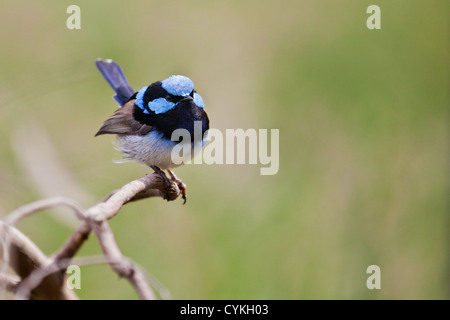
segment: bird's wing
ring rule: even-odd
[[[134,119],[133,115],[133,111],[134,105],[135,100],[134,99],[124,104],[122,108],[117,109],[111,117],[104,121],[103,125],[96,134],[95,136],[106,134],[127,134],[144,135],[152,130],[152,126],[144,124]]]

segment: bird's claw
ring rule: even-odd
[[[184,183],[180,182],[178,185],[178,186],[180,190],[182,195],[182,199],[184,200],[183,205],[185,204],[187,200],[186,193],[186,185]]]
[[[184,199],[183,205],[185,204],[187,200],[186,193],[186,185],[169,169],[168,168],[168,172],[171,178],[169,179],[164,172],[160,168],[156,166],[152,166],[152,169],[162,178],[166,192],[164,195],[164,199],[169,200],[166,196],[170,188],[171,181],[175,182],[177,185],[181,193],[182,197],[183,201]]]
[[[177,177],[174,172],[169,169],[168,168],[168,172],[171,177],[171,180],[175,182],[177,185],[182,195],[182,199],[184,200],[183,205],[185,204],[187,200],[186,193],[186,186],[182,181],[182,180]]]

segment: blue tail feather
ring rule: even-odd
[[[134,90],[130,86],[123,72],[118,64],[111,60],[96,59],[96,65],[100,72],[116,93],[114,98],[121,107],[134,95]]]

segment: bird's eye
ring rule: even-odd
[[[173,96],[169,94],[167,95],[166,95],[165,99],[170,102],[173,102]]]
[[[192,90],[192,93],[191,91],[190,95],[193,99],[194,95],[194,90]]]

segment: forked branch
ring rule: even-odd
[[[114,238],[114,234],[109,226],[108,220],[114,217],[124,205],[132,201],[153,197],[161,197],[169,201],[175,200],[179,196],[180,191],[176,183],[172,182],[168,187],[160,175],[152,174],[130,182],[106,197],[102,201],[83,211],[73,200],[62,198],[54,198],[42,200],[19,208],[6,217],[5,221],[0,221],[0,252],[4,265],[8,265],[18,274],[19,280],[5,273],[5,266],[0,272],[0,289],[11,291],[21,298],[44,299],[78,299],[73,291],[69,290],[65,284],[65,273],[69,263],[93,231],[98,240],[105,259],[119,276],[126,278],[133,286],[141,299],[157,299],[143,272],[126,258],[122,254]],[[58,206],[65,206],[72,210],[81,222],[64,244],[52,256],[47,256],[27,237],[15,228],[15,224],[22,219],[41,210]]]

